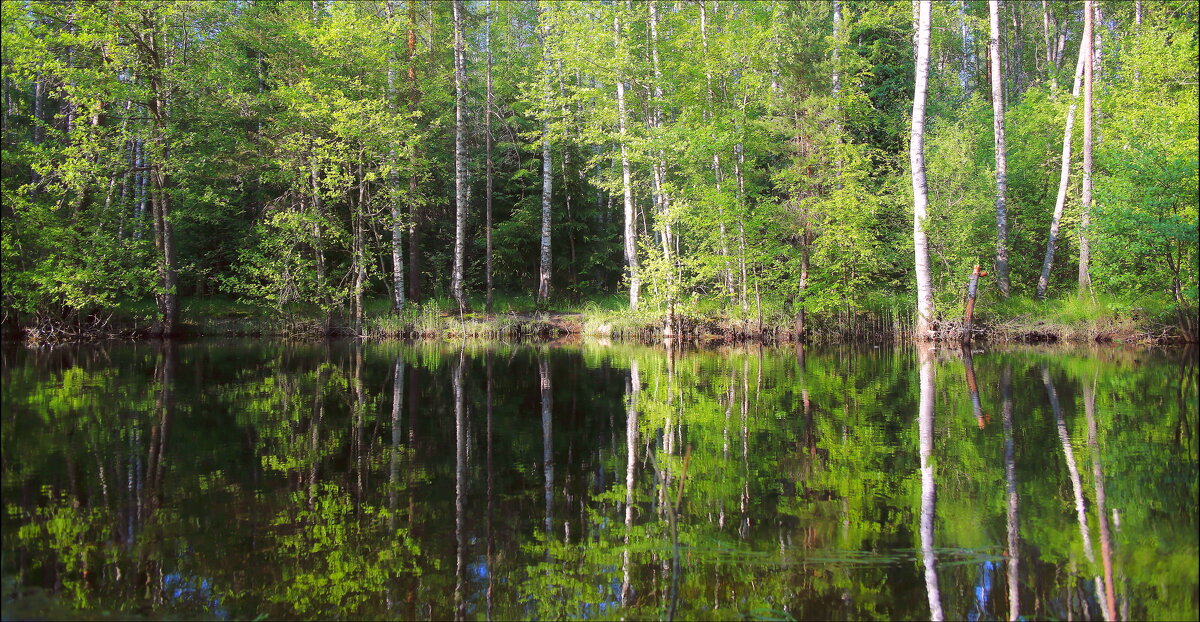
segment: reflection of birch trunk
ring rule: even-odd
[[[629,548],[631,537],[634,507],[634,491],[636,475],[636,454],[638,439],[637,396],[640,390],[640,381],[638,363],[635,358],[631,363],[630,379],[627,389],[628,396],[626,429],[627,443],[626,497],[625,502],[625,534],[622,564],[623,578],[621,587],[620,600],[622,606],[628,606],[631,599],[631,556]]]
[[[403,356],[399,354],[395,358],[394,366],[393,395],[391,417],[391,446],[389,472],[388,499],[388,523],[389,531],[394,535],[396,528],[397,502],[398,495],[400,471],[399,451],[401,443],[401,416],[404,392],[404,379],[405,367]],[[397,597],[394,593],[396,586],[394,582],[390,582],[387,597],[387,611],[392,615]]]
[[[673,455],[675,449],[673,441],[674,421],[673,413],[674,407],[675,379],[675,354],[672,340],[668,339],[664,341],[666,349],[667,383],[667,393],[663,439],[664,452],[668,455]],[[668,471],[664,470],[665,489],[670,487],[670,476]]]
[[[726,398],[725,419],[723,429],[723,438],[722,471],[727,467],[729,452],[729,427],[732,411],[734,401],[736,397],[736,372],[731,364],[730,369],[728,390]],[[718,519],[718,526],[723,529],[726,521],[725,506],[724,500],[721,501]]]
[[[1078,522],[1085,555],[1089,562],[1093,561],[1094,557],[1091,543],[1085,505],[1079,473],[1069,435],[1065,424],[1055,388],[1051,379],[1047,368],[1043,364],[1042,369],[1042,377],[1046,388],[1052,411],[1055,417],[1059,436],[1061,441],[1072,485]]]
[[[1010,615],[1009,620],[1014,621],[1019,618],[1019,548],[1018,495],[1016,481],[1012,421],[1011,366],[1006,365],[1001,376],[1002,420],[1004,432],[1006,481],[1007,485],[1007,511],[1006,515],[1008,560],[1008,584]]]
[[[552,388],[547,355],[543,355],[538,362],[543,439],[544,500],[545,504],[545,531],[548,544],[552,534],[553,468],[552,417]]]
[[[919,529],[926,587],[930,611],[931,620],[938,621],[943,620],[936,568],[936,554],[934,548],[934,527],[936,496],[933,465],[931,460],[933,448],[935,375],[932,349],[923,344],[918,344],[920,390],[919,413],[919,439],[921,490],[921,512]]]
[[[631,310],[636,310],[638,306],[640,287],[640,278],[636,244],[636,219],[633,201],[631,172],[626,133],[626,110],[623,65],[617,70],[616,85],[618,117],[617,122],[620,139],[620,147],[622,170],[622,184],[624,212],[623,231],[625,259],[629,273],[630,285],[629,298]],[[621,36],[620,9],[618,8],[614,20],[614,51],[619,54],[621,49]]]
[[[456,579],[454,595],[456,620],[461,620],[465,618],[464,590],[465,586],[465,560],[466,546],[464,525],[465,519],[464,510],[465,500],[466,450],[465,405],[463,382],[465,359],[465,351],[460,349],[457,365],[454,369],[452,378],[455,415],[456,452],[455,473],[455,528],[456,550]]]
[[[393,396],[391,416],[391,446],[388,495],[389,503],[389,528],[395,530],[395,515],[400,472],[399,451],[401,440],[401,415],[404,393],[404,381],[405,365],[402,355],[397,355],[394,364]]]
[[[356,342],[354,356],[354,389],[355,397],[354,416],[355,420],[354,441],[356,457],[356,493],[360,506],[363,500],[366,484],[366,454],[364,445],[366,400],[363,382],[363,367],[362,346],[361,342]]]
[[[1097,436],[1097,428],[1095,420],[1095,378],[1091,384],[1084,383],[1084,407],[1087,420],[1089,448],[1092,456],[1092,462],[1096,508],[1100,532],[1101,558],[1104,575],[1104,598],[1101,604],[1105,621],[1117,620],[1115,591],[1113,580],[1113,570],[1111,536],[1106,508],[1106,497]]]
[[[743,380],[741,409],[742,439],[742,485],[740,509],[741,517],[739,534],[744,540],[748,535],[750,520],[748,512],[749,496],[748,442],[748,416],[749,404],[748,367],[749,361],[747,356],[743,361],[742,381]]]

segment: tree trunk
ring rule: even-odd
[[[485,312],[490,315],[493,310],[493,240],[492,236],[493,200],[493,168],[492,147],[493,141],[491,125],[493,98],[492,63],[493,58],[490,35],[490,27],[492,19],[492,1],[488,0],[485,26],[486,70],[485,133],[486,183],[485,192],[486,247],[485,268]]]
[[[997,229],[996,261],[995,265],[997,288],[1003,299],[1009,296],[1007,209],[1006,204],[1006,187],[1007,181],[1004,124],[1003,83],[1000,66],[999,32],[999,0],[989,0],[990,31],[989,50],[991,61],[991,89],[993,109],[993,119],[995,158],[996,164],[995,177],[997,191],[995,205]]]
[[[809,251],[810,237],[806,222],[804,232],[801,237],[801,270],[796,303],[796,311],[793,330],[797,341],[801,340],[804,336],[806,325],[806,297],[809,273]]]
[[[170,174],[164,170],[165,163],[169,162],[170,150],[168,139],[167,103],[161,78],[156,75],[150,78],[151,91],[150,112],[156,131],[155,141],[159,147],[160,159],[151,167],[150,175],[153,186],[152,201],[156,247],[160,254],[159,271],[161,289],[157,297],[162,321],[162,331],[166,336],[175,334],[178,313],[176,255],[173,234],[169,189],[171,185]],[[155,53],[155,60],[162,57]]]
[[[927,217],[927,189],[924,159],[924,138],[926,94],[928,78],[931,0],[914,0],[914,6],[919,12],[918,19],[914,98],[910,144],[910,160],[914,200],[914,262],[917,284],[917,314],[914,337],[918,340],[932,339],[934,310],[927,235],[925,229],[925,221]]]
[[[403,225],[400,206],[399,173],[394,148],[389,153],[389,162],[391,166],[389,177],[389,186],[391,209],[391,249],[393,265],[393,310],[399,312],[405,307],[405,289],[403,249]],[[387,68],[387,101],[389,112],[395,115],[396,105],[396,64],[395,41],[389,41],[389,52]],[[394,18],[394,0],[386,0],[386,13],[389,24]]]
[[[418,189],[417,165],[419,160],[419,152],[415,147],[410,162],[411,171],[409,182],[409,252],[408,268],[409,300],[418,301],[420,297],[419,278],[420,274],[419,263],[419,227],[420,213],[417,193]],[[414,0],[409,0],[408,5],[407,53],[408,59],[407,77],[409,84],[408,111],[411,117],[416,114],[420,100],[420,92],[416,75],[416,4]]]
[[[361,156],[358,165],[358,190],[353,219],[354,254],[353,259],[355,276],[353,285],[354,303],[354,330],[356,336],[362,336],[363,323],[365,314],[364,303],[364,295],[366,271],[364,224],[366,197],[366,183]]]
[[[959,0],[959,23],[962,48],[962,58],[959,73],[960,84],[964,101],[970,97],[970,77],[973,64],[974,42],[966,18],[966,0]]]
[[[552,172],[552,159],[549,122],[549,112],[551,101],[550,87],[552,72],[548,47],[548,28],[539,25],[540,36],[542,45],[542,56],[544,76],[544,103],[542,135],[542,206],[539,254],[539,274],[537,300],[540,305],[546,304],[550,295],[551,259],[552,191],[553,187]],[[539,16],[544,15],[545,7],[539,7]]]
[[[831,88],[832,96],[836,99],[839,94],[840,88],[839,55],[840,44],[838,40],[841,33],[842,9],[841,0],[832,0],[832,36],[834,40],[834,46],[832,52],[832,67]],[[965,78],[964,80],[964,91],[965,89]]]
[[[664,322],[664,337],[672,337],[675,333],[674,257],[672,252],[673,240],[672,224],[669,212],[669,198],[665,190],[666,163],[664,151],[660,147],[657,152],[657,159],[653,165],[652,186],[655,193],[662,232],[661,240],[667,272],[665,288],[668,312]],[[661,106],[663,97],[661,69],[658,46],[658,22],[657,1],[650,0],[649,5],[651,43],[650,47],[653,71],[653,93],[654,105],[652,115],[656,138],[661,138],[661,128],[663,123]]]
[[[1060,178],[1045,256],[1037,288],[1036,294],[1039,299],[1044,299],[1047,290],[1056,247],[1061,219],[1064,208],[1069,179],[1074,115],[1077,106],[1085,58],[1083,52],[1084,45],[1081,41],[1081,47],[1074,78],[1072,90],[1072,98],[1067,115],[1064,134]]]
[[[42,74],[38,73],[34,75],[33,90],[34,123],[32,141],[34,146],[40,145],[44,140],[45,133],[44,126],[46,120],[45,107],[46,81]],[[41,178],[35,167],[30,166],[31,174],[30,196],[33,197],[37,195]]]
[[[627,119],[623,67],[620,67],[616,79],[618,114],[618,129],[621,140],[620,146],[622,173],[622,185],[624,204],[624,248],[626,265],[629,271],[629,302],[631,310],[637,310],[641,286],[636,243],[636,217],[633,200],[631,176],[631,167],[628,154],[627,135]],[[620,7],[616,7],[617,14],[614,18],[614,48],[619,55],[622,48],[621,36]]]
[[[734,145],[735,150],[734,169],[738,192],[738,204],[739,210],[737,219],[739,239],[739,261],[741,282],[740,287],[740,302],[743,314],[748,313],[748,286],[747,263],[747,250],[744,220],[745,216],[745,198],[743,169],[744,161],[743,145],[739,142]]]
[[[1043,34],[1045,49],[1045,53],[1046,71],[1047,75],[1056,78],[1058,67],[1055,61],[1055,28],[1051,26],[1053,21],[1050,13],[1050,9],[1047,0],[1042,0],[1043,20]]]
[[[465,10],[462,0],[453,0],[455,101],[455,188],[456,210],[454,252],[451,285],[451,293],[459,308],[460,314],[466,309],[466,301],[464,293],[464,274],[467,208],[467,169],[465,139],[466,72],[465,67],[465,39],[463,29],[463,14]]]
[[[1083,44],[1087,49],[1082,53],[1085,59],[1084,78],[1083,176],[1082,199],[1082,211],[1080,225],[1078,285],[1081,292],[1090,289],[1090,275],[1088,266],[1090,255],[1088,232],[1092,199],[1093,147],[1093,56],[1092,52],[1093,42],[1093,0],[1085,0]]]

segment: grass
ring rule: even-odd
[[[1093,297],[1084,295],[1071,294],[1042,301],[1022,296],[990,302],[990,308],[979,313],[980,321],[988,326],[990,338],[1005,340],[1024,340],[1043,338],[1068,341],[1104,341],[1135,342],[1155,340],[1167,336],[1173,323],[1172,308],[1166,299],[1145,298],[1133,304],[1113,296],[1098,294]]]

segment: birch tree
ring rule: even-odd
[[[618,125],[624,213],[623,230],[624,254],[629,280],[629,304],[631,310],[637,310],[641,284],[636,239],[636,217],[633,200],[627,128],[627,118],[625,88],[625,69],[627,62],[627,53],[622,36],[621,8],[617,6],[614,17],[614,47],[617,57],[615,77],[618,112]]]
[[[914,8],[917,12],[915,85],[910,140],[910,159],[914,206],[913,236],[914,240],[914,262],[917,284],[917,312],[914,337],[918,340],[924,340],[932,337],[934,310],[926,224],[928,199],[924,157],[924,141],[926,94],[928,81],[929,49],[931,9],[930,0],[914,0]]]
[[[1007,170],[1004,128],[1004,111],[1003,80],[1001,70],[999,10],[999,0],[989,0],[989,19],[990,29],[989,50],[991,61],[991,92],[992,98],[995,159],[996,198],[995,203],[997,237],[995,266],[997,286],[1002,297],[1007,298],[1009,294],[1008,255],[1008,224],[1006,202]]]
[[[462,0],[453,0],[455,111],[455,194],[456,206],[454,252],[451,282],[451,292],[461,312],[467,307],[464,292],[464,269],[466,240],[467,196],[468,188],[465,137],[465,102],[466,94],[465,39],[463,31],[463,21],[465,8]]]
[[[1084,17],[1084,26],[1081,55],[1084,56],[1084,95],[1083,168],[1079,252],[1078,284],[1080,291],[1090,289],[1091,282],[1088,266],[1090,255],[1088,232],[1093,189],[1092,181],[1093,167],[1093,58],[1093,0],[1085,0]]]
[[[1049,279],[1054,257],[1068,187],[1072,146],[1072,134],[1085,58],[1083,48],[1085,44],[1081,42],[1081,46],[1074,77],[1070,105],[1068,109],[1065,125],[1061,161],[1061,169],[1059,182],[1042,269],[1037,286],[1036,294],[1039,299],[1044,299],[1049,283]]]
[[[393,310],[400,311],[405,307],[405,290],[403,248],[404,229],[400,206],[399,172],[395,149],[389,150],[389,181],[391,220],[391,251],[393,266],[392,302]],[[396,67],[397,63],[394,34],[394,0],[387,0],[385,7],[389,30],[387,66],[387,101],[389,113],[395,114],[396,106]]]
[[[551,88],[552,68],[548,33],[549,27],[544,21],[539,26],[539,38],[541,39],[544,88],[544,106],[542,124],[542,185],[541,208],[541,231],[539,249],[539,272],[537,298],[539,304],[543,305],[547,303],[550,294],[551,260],[552,193],[553,187],[551,141],[549,118],[552,94]],[[544,20],[546,7],[539,5],[539,21]]]

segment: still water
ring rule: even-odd
[[[748,348],[685,350],[602,344],[573,345],[288,343],[263,340],[151,343],[45,349],[3,348],[3,617],[167,618],[656,619],[1194,619],[1198,618],[1197,375],[1192,352],[1115,349],[888,349]]]

